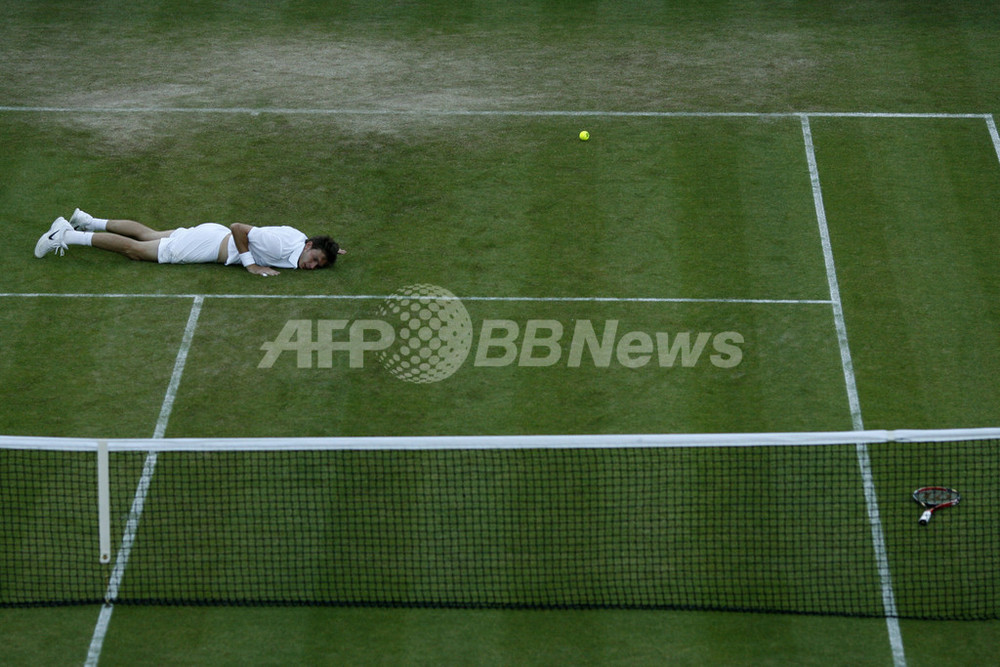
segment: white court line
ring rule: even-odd
[[[836,330],[840,347],[843,371],[854,431],[860,431],[864,429],[837,278],[811,129],[808,117],[802,114],[801,119],[802,130],[827,274]],[[895,667],[905,667],[906,661],[886,548],[867,444],[858,444],[855,449],[861,475],[881,589],[888,634]]]
[[[999,161],[1000,159],[1000,135],[998,132],[996,124],[992,115],[993,114],[986,116],[986,123]]]
[[[821,240],[833,313],[840,351],[853,428],[857,430],[863,430],[863,424],[843,311],[829,233],[809,120],[804,114],[801,121],[817,219]]]
[[[172,410],[173,405],[185,365],[204,300],[203,296],[195,296],[184,333],[181,345],[178,352],[170,382],[163,402],[153,438],[163,438]]]
[[[768,299],[746,298],[697,298],[675,297],[561,297],[455,296],[454,301],[541,302],[652,303],[720,303],[743,304],[783,304],[828,305],[832,302],[828,299]],[[266,299],[349,300],[385,300],[402,298],[398,295],[352,295],[236,294],[182,294],[72,293],[0,293],[0,297],[47,298],[171,298],[188,299],[195,298],[242,299]],[[453,297],[434,297],[439,300],[451,300]]]
[[[92,638],[85,663],[86,667],[94,667],[98,664],[120,585],[122,581],[143,511],[144,504],[156,465],[157,453],[151,450],[147,455],[141,476],[137,486],[115,563],[110,576],[104,604],[101,609]],[[162,439],[166,429],[191,345],[204,299],[198,295],[194,300],[185,329],[172,374],[153,435],[153,439]]]
[[[821,117],[872,118],[984,119],[990,114],[972,113],[868,112],[792,112],[656,111],[572,110],[492,110],[450,109],[428,110],[393,109],[294,108],[280,107],[160,107],[122,106],[118,107],[96,106],[67,107],[63,106],[0,106],[0,112],[25,113],[74,113],[107,114],[159,113],[180,114],[257,114],[351,116],[433,116],[538,117],[578,117],[693,118],[796,118],[806,116]]]

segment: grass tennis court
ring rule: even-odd
[[[482,435],[765,432],[993,426],[1000,424],[1000,278],[997,271],[1000,147],[996,127],[1000,25],[989,3],[968,1],[926,7],[908,2],[785,3],[471,3],[0,3],[6,20],[0,28],[0,260],[0,434],[148,439],[163,420],[166,437]],[[536,611],[118,606],[108,626],[99,663],[893,664],[895,647],[883,619],[666,611]],[[83,247],[36,261],[30,249],[54,218],[79,206],[95,215],[134,218],[159,229],[207,221],[288,224],[334,236],[349,252],[334,269],[259,279],[233,267],[145,265]],[[400,382],[370,355],[361,369],[335,353],[330,369],[286,351],[267,369],[260,362],[288,321],[355,321],[374,317],[385,296],[414,283],[442,286],[458,297],[475,326],[471,355],[452,377],[429,385]],[[100,608],[87,606],[0,610],[0,663],[84,663]],[[899,625],[907,664],[984,664],[995,658],[998,622],[901,621]],[[572,334],[580,322],[591,323],[598,338],[615,321],[615,343],[634,331],[668,347],[569,364]],[[475,365],[486,321],[518,325],[516,361]],[[546,329],[520,364],[529,322],[561,325],[558,360],[547,362]],[[885,520],[915,521],[906,497],[886,501]],[[164,402],[189,332],[185,364],[164,422]],[[738,332],[739,363],[719,337]]]

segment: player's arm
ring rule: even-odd
[[[269,276],[281,273],[273,268],[260,266],[256,264],[249,250],[249,233],[253,226],[242,223],[233,223],[230,227],[234,243],[237,249],[242,264],[248,271],[256,275]]]

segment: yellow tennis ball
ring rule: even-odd
[[[585,141],[589,140],[591,134],[587,131],[585,130],[580,132],[579,137],[580,141]]]

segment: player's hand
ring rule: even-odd
[[[278,275],[280,272],[270,267],[265,267],[254,264],[249,265],[251,266],[246,267],[248,271],[256,275],[264,276],[265,277]]]

